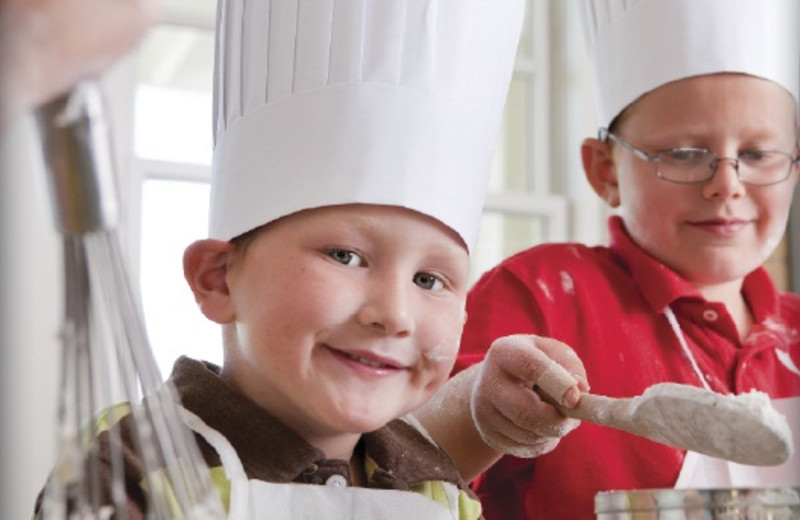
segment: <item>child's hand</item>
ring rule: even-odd
[[[155,18],[159,0],[0,0],[0,89],[10,112],[21,112],[50,99],[67,90],[79,80],[95,76],[135,45]]]
[[[471,410],[474,421],[483,441],[495,450],[523,458],[531,458],[548,452],[555,448],[561,438],[579,425],[579,421],[565,417],[535,392],[534,387],[543,377],[549,380],[547,387],[552,393],[554,387],[559,395],[552,396],[564,406],[571,407],[578,403],[580,392],[589,391],[583,364],[571,348],[556,340],[529,335],[516,335],[497,339],[489,350],[472,387]]]

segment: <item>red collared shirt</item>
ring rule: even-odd
[[[670,381],[702,386],[702,382],[682,348],[677,334],[663,312],[669,306],[676,316],[683,337],[707,383],[714,391],[739,394],[755,388],[776,398],[800,395],[800,309],[799,295],[778,293],[765,270],[759,268],[745,278],[743,292],[756,321],[743,344],[725,305],[704,300],[695,287],[638,247],[629,237],[619,216],[610,218],[611,247],[591,247],[575,244],[551,244],[535,247],[512,257],[484,275],[470,292],[467,307],[468,317],[456,371],[480,361],[494,339],[511,334],[528,333],[555,338],[573,347],[584,362],[593,394],[627,397],[641,394],[650,385]],[[686,452],[616,430],[586,423],[563,439],[554,452],[528,461],[506,456],[477,481],[476,489],[484,505],[487,520],[512,519],[593,519],[593,495],[602,490],[673,487]]]

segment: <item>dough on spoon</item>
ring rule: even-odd
[[[772,465],[782,463],[790,457],[793,451],[792,434],[785,417],[774,409],[767,394],[757,391],[736,395],[722,395],[691,386],[669,383],[662,383],[649,388],[631,404],[631,413],[636,416],[638,424],[647,426],[646,437],[669,444],[682,446],[703,453],[709,453],[736,462],[757,465]]]

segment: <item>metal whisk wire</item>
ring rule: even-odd
[[[178,400],[172,387],[163,382],[147,339],[138,293],[130,282],[117,232],[118,206],[109,137],[99,88],[92,82],[43,107],[38,115],[57,226],[61,232],[64,249],[65,309],[61,359],[62,392],[59,406],[58,459],[41,499],[44,519],[76,519],[133,518],[139,514],[128,510],[125,466],[132,463],[141,464],[146,492],[146,518],[162,520],[177,518],[198,519],[224,518],[223,510],[191,431],[182,424]],[[132,417],[132,439],[123,439],[123,430],[117,426],[124,416]],[[100,435],[108,436],[105,445],[95,442]],[[127,452],[134,445],[135,455]]]

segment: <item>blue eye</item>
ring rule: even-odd
[[[792,157],[790,155],[775,151],[759,150],[748,150],[739,153],[739,160],[748,166],[766,170],[773,169],[780,171],[791,168]]]
[[[434,275],[427,273],[418,273],[413,277],[413,282],[418,286],[424,289],[429,290],[441,290],[444,286],[443,281],[438,277]]]
[[[352,251],[344,249],[334,248],[327,251],[328,256],[335,261],[344,265],[353,266],[359,266],[364,265],[364,261],[359,255]]]
[[[747,150],[739,153],[738,157],[741,161],[749,163],[756,163],[763,162],[774,154],[767,151],[757,150]]]
[[[711,154],[707,150],[690,148],[680,148],[666,151],[661,153],[662,162],[670,165],[684,167],[692,167],[699,164],[703,164],[707,161]]]

